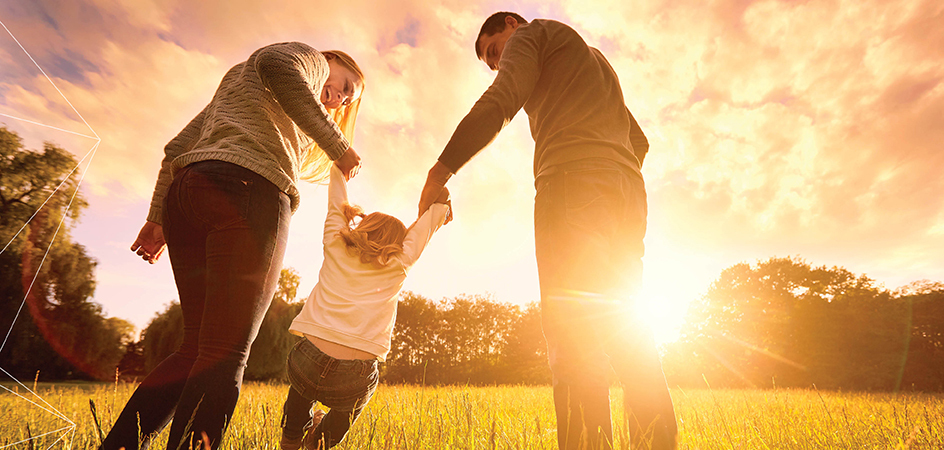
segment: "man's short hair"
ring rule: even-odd
[[[505,18],[509,16],[513,17],[519,24],[526,24],[529,22],[518,14],[513,12],[498,12],[493,14],[485,20],[476,39],[475,43],[476,55],[480,60],[482,56],[482,52],[478,44],[482,36],[490,36],[503,31],[506,25]]]

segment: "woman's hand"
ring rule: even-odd
[[[161,225],[150,221],[146,221],[130,249],[143,259],[153,265],[159,258],[166,247]]]
[[[352,147],[349,147],[348,149],[335,163],[339,168],[347,181],[356,176],[361,166],[361,159]]]

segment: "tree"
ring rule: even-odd
[[[435,385],[450,384],[540,383],[549,381],[550,375],[547,365],[544,339],[542,334],[539,308],[532,303],[523,314],[519,306],[494,301],[490,296],[464,295],[435,302],[411,292],[403,292],[400,297],[390,353],[384,366],[382,375],[385,382]]]
[[[686,384],[698,383],[703,376],[714,386],[785,386],[858,389],[893,389],[902,370],[901,363],[908,332],[906,309],[888,292],[875,286],[872,280],[864,276],[857,276],[840,267],[813,267],[798,258],[773,258],[755,265],[739,264],[725,270],[709,289],[706,295],[692,306],[687,320],[689,327],[677,344],[671,346],[666,356],[667,376],[675,382]]]
[[[442,319],[435,303],[426,298],[409,291],[401,292],[398,303],[396,322],[392,337],[391,350],[386,359],[382,374],[385,381],[393,383],[411,383],[426,384],[426,368],[431,365],[435,367],[444,363],[437,349],[443,344],[439,340]]]
[[[499,372],[498,382],[517,384],[551,384],[551,373],[547,361],[547,347],[543,333],[540,304],[530,303],[517,317],[511,325],[505,344],[501,352],[502,358],[502,367]]]
[[[944,390],[944,283],[925,281],[919,281],[900,289],[897,293],[910,312],[911,330],[902,378],[899,384],[902,389],[911,389],[940,391]]]
[[[147,375],[146,365],[145,361],[143,340],[129,342],[126,346],[124,354],[118,364],[117,369],[120,376],[125,379],[135,379]]]
[[[518,306],[494,301],[490,296],[462,295],[450,300],[443,302],[441,339],[445,345],[440,348],[443,353],[444,369],[450,369],[451,373],[443,377],[443,381],[451,383],[490,384],[498,382],[502,375],[502,351],[507,347],[513,325],[520,316],[520,310]]]
[[[400,294],[390,351],[381,369],[382,379],[388,383],[428,384],[432,385],[449,384],[548,383],[550,379],[539,309],[536,304],[530,304],[523,313],[519,306],[496,302],[490,296],[465,295],[436,302],[408,291]],[[299,337],[289,333],[288,328],[303,306],[303,302],[294,302],[300,278],[293,269],[282,269],[278,288],[251,349],[245,377],[254,380],[285,380],[285,360]],[[179,346],[183,327],[180,306],[175,302],[153,320],[142,334],[143,356],[149,371]],[[136,357],[131,354],[128,365]]]
[[[0,126],[0,244],[4,247],[0,254],[0,327],[11,331],[0,352],[0,365],[16,377],[33,377],[38,370],[43,379],[84,378],[110,379],[131,331],[126,322],[108,321],[102,314],[100,306],[90,300],[95,290],[94,270],[96,263],[81,245],[73,242],[70,232],[87,204],[78,188],[77,161],[67,151],[47,142],[42,152],[25,149],[19,135]]]
[[[291,324],[303,306],[303,302],[295,302],[300,279],[298,272],[291,268],[281,270],[277,291],[260,327],[259,333],[252,345],[245,375],[248,380],[286,379],[286,361],[290,351],[299,338],[288,331]]]
[[[149,372],[178,349],[183,341],[183,333],[184,327],[182,310],[178,301],[172,301],[163,312],[154,317],[141,334],[141,343],[143,351],[145,371]]]

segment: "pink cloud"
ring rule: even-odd
[[[719,270],[738,261],[799,253],[815,264],[836,264],[884,276],[893,284],[944,272],[939,255],[944,250],[942,154],[944,105],[944,8],[935,0],[890,3],[879,0],[856,2],[643,2],[562,0],[554,3],[528,1],[517,5],[526,17],[551,17],[574,25],[589,43],[601,47],[619,74],[627,102],[653,144],[644,168],[650,195],[650,257],[668,260],[679,247],[697,253],[701,270]],[[423,1],[330,3],[302,2],[115,2],[93,1],[5,4],[0,16],[43,66],[58,67],[52,77],[104,140],[87,185],[98,198],[86,221],[108,221],[108,206],[147,202],[164,145],[210,98],[223,72],[260,46],[276,41],[301,40],[321,49],[338,48],[353,54],[368,76],[355,142],[366,164],[352,191],[366,207],[410,218],[425,174],[457,124],[494,77],[474,56],[472,44],[483,19],[503,6],[471,6],[455,0],[432,4]],[[524,118],[518,118],[452,181],[458,221],[425,258],[443,263],[417,268],[415,287],[425,286],[437,295],[456,295],[444,280],[454,280],[452,263],[484,268],[498,255],[515,262],[531,259],[531,140]],[[16,71],[0,66],[0,108],[77,125],[34,72]],[[318,266],[304,232],[319,228],[323,213],[319,188],[310,186],[297,216],[287,264],[301,267],[304,281],[314,283]],[[515,300],[535,300],[536,287],[523,291],[483,268],[475,282],[453,282],[453,289],[505,292]],[[18,55],[0,40],[0,59]],[[520,279],[534,278],[533,269],[521,269]]]

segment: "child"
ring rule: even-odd
[[[347,203],[346,181],[337,166],[331,168],[328,192],[328,209],[324,231],[324,260],[317,283],[301,311],[290,326],[290,333],[303,336],[288,355],[287,370],[291,386],[283,408],[281,448],[285,450],[330,448],[339,443],[372,396],[379,380],[378,365],[389,351],[397,306],[397,297],[409,269],[415,263],[435,231],[447,221],[450,214],[449,194],[445,189],[434,204],[408,229],[397,218],[378,212],[365,215],[360,208]],[[326,415],[319,409],[313,417],[311,410],[316,400],[331,409]],[[350,228],[356,216],[361,220]]]

